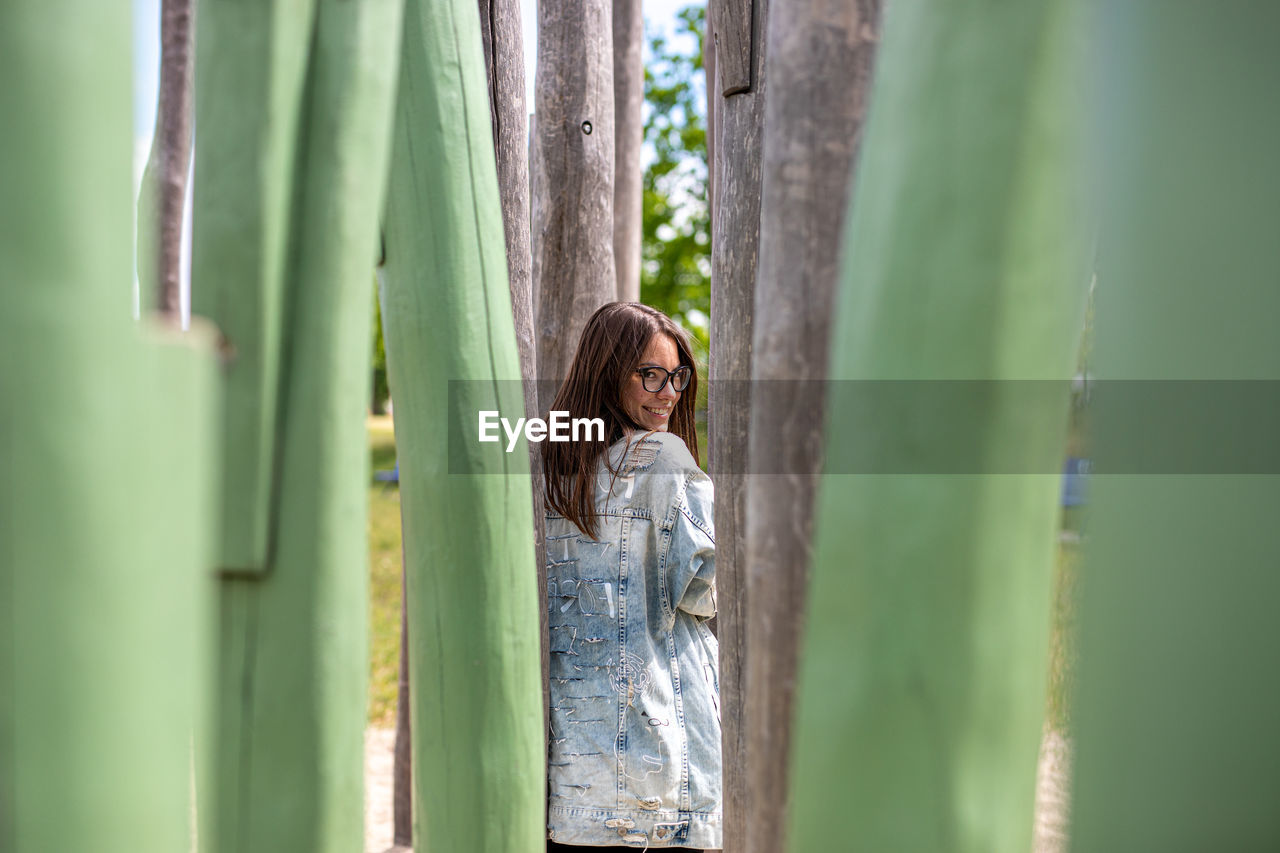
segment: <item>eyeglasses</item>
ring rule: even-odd
[[[646,367],[635,370],[641,376],[644,389],[651,393],[660,393],[670,378],[673,390],[677,392],[683,392],[690,382],[692,377],[692,369],[685,364],[671,372],[659,367]]]

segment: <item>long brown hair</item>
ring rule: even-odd
[[[586,535],[595,539],[597,524],[594,497],[597,461],[629,430],[646,431],[626,413],[620,395],[656,334],[667,334],[675,341],[681,365],[688,366],[693,373],[672,413],[668,430],[682,439],[700,465],[694,418],[694,404],[697,392],[697,372],[687,334],[665,314],[644,304],[616,302],[604,305],[594,313],[585,326],[568,374],[556,396],[551,411],[569,411],[569,418],[600,418],[605,423],[605,441],[542,442],[541,446],[547,489],[547,505],[574,523]]]

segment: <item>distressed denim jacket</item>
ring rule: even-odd
[[[678,436],[659,431],[630,442],[620,441],[608,451],[613,474],[601,461],[597,470],[598,540],[588,539],[566,518],[551,512],[546,529],[550,646],[549,838],[564,844],[650,848],[673,846],[719,848],[722,842],[721,748],[717,642],[705,622],[715,614],[713,504],[712,484]]]

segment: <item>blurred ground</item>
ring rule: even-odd
[[[393,833],[393,758],[395,735],[394,729],[369,726],[365,733],[365,839],[364,848],[367,853],[383,853],[392,847]]]

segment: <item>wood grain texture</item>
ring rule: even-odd
[[[386,339],[391,383],[395,396],[408,602],[414,750],[414,849],[528,852],[545,839],[545,783],[536,574],[527,445],[508,455],[498,444],[473,444],[451,453],[449,433],[474,441],[477,411],[520,412],[524,404],[504,245],[504,227],[479,20],[473,0],[430,3],[406,2],[401,72],[386,219]]]
[[[526,133],[525,70],[520,6],[518,0],[480,0],[480,17],[504,226],[509,286],[524,396],[524,417],[538,417],[537,349],[534,331],[531,255],[531,220],[529,152],[530,135]],[[534,443],[529,448],[534,534],[534,555],[540,601],[542,672],[549,673],[549,630],[546,604],[545,519],[541,452]],[[543,678],[543,708],[550,708],[549,683]]]
[[[717,136],[718,125],[717,114],[719,98],[707,97],[706,135],[708,209],[713,212],[716,208],[716,187],[715,183],[716,169],[715,155],[718,147]],[[708,30],[704,43],[704,61],[705,91],[709,93],[715,92],[716,81],[717,77],[715,40],[711,22],[707,21]]]
[[[377,223],[388,158],[400,17],[399,0],[319,0],[308,46],[300,116],[284,290],[276,446],[279,450],[277,502],[274,508],[270,571],[264,576],[223,576],[221,651],[218,693],[223,736],[218,745],[217,839],[227,848],[245,851],[296,849],[331,851],[359,849],[362,841],[363,736],[367,688],[368,581],[365,533],[368,460],[364,413],[369,385],[370,272],[377,254]]]
[[[735,827],[735,851],[778,853],[784,852],[794,683],[811,554],[815,494],[823,458],[823,421],[831,320],[842,229],[857,146],[868,101],[879,18],[879,0],[793,0],[785,13],[770,17],[768,37],[769,85],[786,96],[768,99],[765,107],[759,261],[756,286],[751,370],[756,392],[750,419],[748,458],[764,460],[786,476],[749,476],[746,481],[746,545],[737,574],[747,584],[744,712],[738,722],[745,730],[748,788],[744,812],[726,814],[726,825]]]
[[[588,317],[600,306],[616,299],[617,287],[613,250],[614,160],[614,123],[611,0],[546,0],[538,5],[539,23],[536,96],[538,160],[534,272],[539,293],[538,324],[538,369],[542,380],[558,381],[564,378]],[[551,400],[542,399],[539,408],[546,411]]]
[[[405,592],[407,585],[403,547],[402,560],[400,660],[398,670],[397,703],[393,766],[393,825],[392,829],[393,845],[412,847],[412,736],[410,707],[409,654],[407,599]]]
[[[159,85],[152,145],[143,176],[139,199],[137,224],[138,240],[137,263],[143,302],[151,306],[173,326],[181,322],[181,250],[187,182],[190,163],[194,64],[194,14],[192,0],[163,0],[161,8]]]
[[[1275,724],[1280,685],[1272,675],[1280,644],[1274,605],[1280,596],[1279,480],[1273,450],[1280,398],[1273,390],[1238,405],[1213,405],[1189,378],[1214,380],[1199,388],[1279,387],[1280,355],[1274,320],[1280,313],[1280,261],[1274,237],[1280,233],[1280,174],[1274,163],[1280,144],[1280,114],[1273,108],[1280,72],[1271,37],[1280,25],[1280,10],[1273,4],[1244,4],[1226,14],[1202,3],[1145,1],[1097,10],[1088,39],[1098,69],[1094,93],[1109,106],[1097,118],[1099,181],[1105,188],[1096,302],[1095,370],[1109,379],[1136,380],[1096,394],[1090,408],[1091,442],[1098,470],[1132,470],[1133,447],[1194,447],[1215,454],[1218,442],[1193,439],[1195,418],[1165,417],[1134,405],[1135,389],[1168,381],[1187,411],[1210,411],[1223,436],[1252,462],[1250,476],[1186,474],[1098,476],[1091,485],[1088,539],[1078,607],[1079,675],[1073,718],[1077,760],[1071,833],[1073,850],[1268,849],[1280,835],[1276,810],[1280,743]],[[1178,461],[1194,471],[1196,451],[1180,451]]]
[[[759,238],[764,108],[768,91],[764,40],[769,4],[758,0],[753,18],[756,42],[762,48],[754,53],[752,74],[756,84],[750,91],[728,97],[715,97],[715,206],[712,211],[709,421],[710,470],[716,485],[717,578],[719,613],[725,807],[726,814],[744,815],[748,807],[750,779],[743,716],[751,711],[745,706],[746,690],[748,591],[742,569],[746,540],[746,477],[749,470],[748,431],[751,408],[751,355]],[[742,847],[745,825],[726,819],[724,849],[733,851]],[[717,45],[715,65],[722,83],[726,72],[723,51]]]
[[[536,349],[533,332],[531,277],[529,162],[522,29],[519,3],[514,0],[480,0],[479,7],[498,177],[501,197],[509,283],[519,353],[524,376],[536,378]]]
[[[282,329],[300,114],[316,0],[273,0],[252,4],[211,2],[198,5],[196,96],[197,124],[201,127],[193,189],[192,278],[192,313],[210,318],[221,332],[227,367],[223,438],[224,478],[220,567],[249,575],[267,571],[278,460],[277,396],[281,370]]]
[[[541,210],[545,210],[547,202],[543,195],[543,186],[544,180],[541,176],[542,163],[538,153],[538,131],[536,114],[531,112],[528,117],[528,139],[529,189],[530,196],[529,215],[531,262],[531,303],[535,331],[539,328],[539,310],[541,297],[539,259],[541,255],[539,231],[536,226],[542,216]],[[535,362],[537,339],[535,336]]]
[[[832,339],[824,479],[817,509],[814,556],[796,695],[788,843],[791,853],[848,849],[1019,852],[1030,848],[1036,767],[1045,706],[1050,584],[1057,547],[1061,462],[1066,444],[1068,380],[1075,371],[1089,283],[1089,256],[1080,123],[1083,43],[1067,24],[1068,0],[1002,5],[905,1],[889,3],[845,239]],[[920,461],[957,435],[974,436],[965,448],[968,475],[950,473]],[[926,380],[975,380],[976,393],[958,401],[941,399]],[[1015,448],[1025,466],[1017,477],[987,472],[983,463]],[[880,405],[868,416],[863,391],[874,384]],[[858,459],[876,459],[875,473],[858,467]]]
[[[642,212],[642,184],[641,151],[643,136],[644,69],[643,62],[644,25],[641,0],[613,0],[612,28],[615,142],[615,168],[613,246],[617,278],[617,300],[635,302],[640,300]]]
[[[765,32],[763,22],[755,19],[766,15],[765,0],[709,0],[709,22],[715,39],[719,94],[724,97],[751,91],[758,81],[761,67],[756,60],[756,53],[763,49]]]

